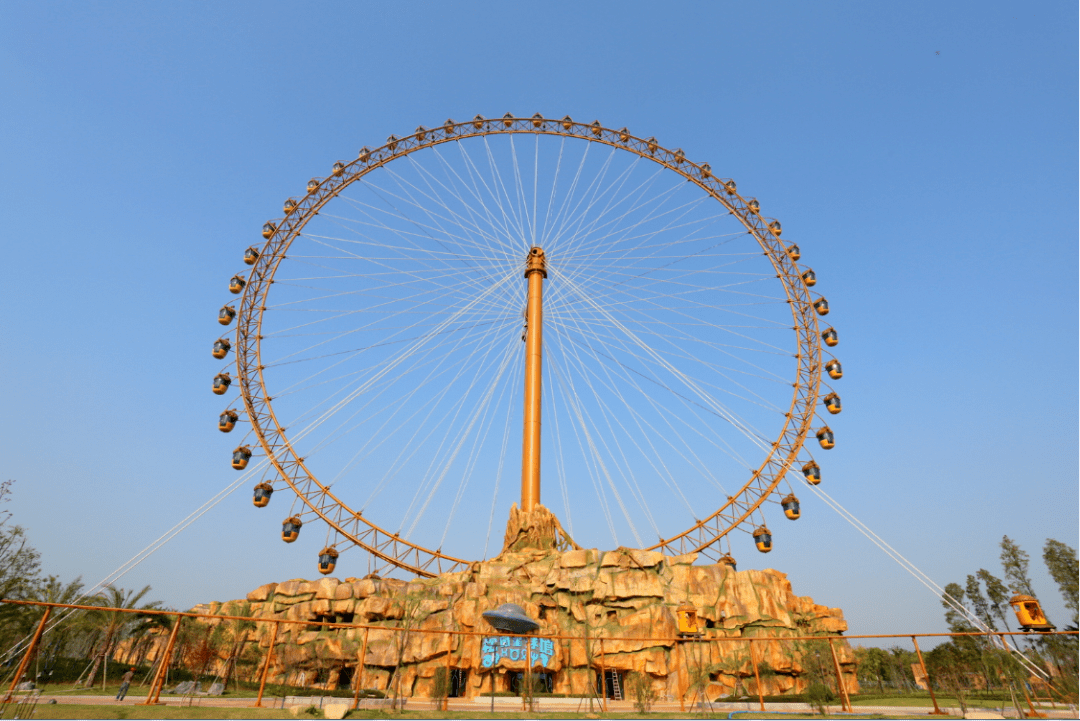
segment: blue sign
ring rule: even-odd
[[[554,645],[551,639],[534,637],[512,636],[483,637],[481,652],[481,668],[492,668],[504,659],[528,664],[530,649],[533,664],[547,668],[550,660],[554,654]]]

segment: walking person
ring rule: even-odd
[[[122,701],[126,695],[127,692],[136,670],[133,666],[122,677],[122,682],[116,698],[117,701]]]

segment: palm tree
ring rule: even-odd
[[[229,654],[226,660],[222,683],[226,689],[230,680],[235,673],[237,663],[248,639],[249,632],[256,627],[255,621],[246,620],[252,616],[251,604],[246,601],[239,606],[231,605],[224,610],[225,615],[244,617],[243,619],[233,620],[222,620],[217,627],[224,641],[230,644]]]
[[[116,644],[133,629],[139,626],[140,616],[118,610],[104,610],[94,612],[103,628],[103,639],[99,646],[91,670],[85,683],[86,688],[92,686],[97,672],[103,661],[109,658]],[[128,591],[110,586],[106,587],[101,600],[102,604],[112,609],[125,609],[156,610],[161,603],[154,602],[141,606],[137,605],[152,588],[148,585],[139,591]]]

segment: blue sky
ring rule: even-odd
[[[534,114],[599,121],[681,148],[761,200],[802,248],[842,336],[844,413],[831,424],[841,441],[828,457],[828,492],[943,586],[983,567],[998,573],[998,541],[1007,533],[1033,556],[1033,577],[1053,621],[1066,622],[1060,598],[1038,559],[1046,537],[1077,546],[1077,8],[1070,3],[692,3],[502,4],[66,3],[7,3],[0,33],[0,187],[7,206],[0,280],[3,393],[0,474],[18,481],[12,508],[53,574],[97,581],[236,478],[225,462],[230,447],[213,426],[221,404],[207,389],[216,367],[206,351],[220,329],[213,320],[239,253],[307,180],[391,134],[475,115]],[[740,567],[772,567],[788,573],[796,593],[844,609],[853,633],[922,632],[945,628],[937,600],[808,493],[800,522],[783,526],[770,556],[741,552]],[[313,576],[314,539],[287,546],[276,539],[278,516],[258,515],[243,487],[121,581],[175,607],[239,597],[262,582]]]

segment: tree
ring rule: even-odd
[[[1002,550],[1000,557],[1005,577],[1009,582],[1009,587],[1015,594],[1024,594],[1035,597],[1035,594],[1028,573],[1029,555],[1006,535],[1002,540],[1000,546]]]
[[[0,484],[0,598],[23,599],[31,592],[37,582],[40,565],[40,554],[29,544],[24,527],[8,524],[12,514],[2,506],[10,500],[11,491],[14,481],[8,480]],[[0,608],[0,648],[13,649],[18,640],[29,632],[34,613],[25,607],[4,603]]]
[[[1080,578],[1080,567],[1075,549],[1054,539],[1047,539],[1043,552],[1043,559],[1051,576],[1057,584],[1064,599],[1066,607],[1073,611],[1073,624],[1077,625],[1080,620],[1078,616],[1078,596],[1080,592],[1077,585]]]
[[[968,575],[966,581],[965,591],[967,598],[974,610],[975,614],[983,623],[988,628],[992,630],[997,630],[991,610],[991,604],[983,594],[980,585],[980,579],[975,575]]]
[[[116,644],[132,629],[138,625],[140,619],[137,615],[117,610],[94,611],[100,618],[104,628],[103,639],[99,647],[85,686],[90,687],[102,662],[109,658]],[[137,592],[107,586],[100,601],[109,608],[150,610],[160,605],[156,602],[142,606],[136,606],[152,588],[148,585]]]
[[[1002,581],[984,569],[980,569],[976,574],[985,586],[990,608],[994,615],[1001,620],[1006,630],[1011,630],[1008,622],[1009,598],[1009,590]]]
[[[965,609],[965,591],[959,584],[949,583],[944,587],[945,596],[940,600],[945,610],[945,619],[952,633],[962,633],[971,632],[976,630],[961,609]]]

